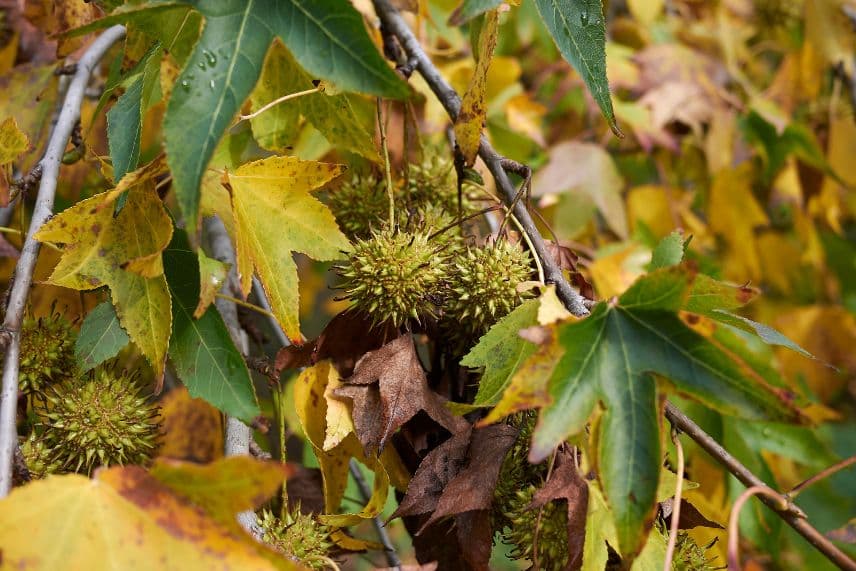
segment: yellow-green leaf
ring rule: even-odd
[[[228,175],[237,234],[236,249],[238,272],[244,294],[248,294],[252,284],[253,268],[257,271],[276,318],[290,339],[299,341],[301,337],[298,320],[298,278],[292,252],[301,252],[317,260],[333,260],[341,257],[341,252],[349,249],[347,238],[341,233],[330,210],[310,194],[343,172],[346,168],[342,165],[300,160],[294,157],[272,157],[243,165]]]
[[[4,165],[13,162],[21,154],[26,151],[29,145],[29,141],[26,135],[18,127],[16,121],[13,117],[9,117],[0,124],[0,165]]]
[[[296,564],[272,552],[241,530],[227,529],[186,498],[179,496],[140,467],[130,466],[101,470],[93,480],[77,475],[52,476],[13,490],[10,496],[0,502],[0,534],[3,538],[3,568],[24,568],[32,570],[85,569],[90,571],[144,569],[199,571],[217,568],[250,570],[299,569]]]
[[[199,319],[214,301],[216,295],[221,288],[227,277],[228,272],[230,268],[230,264],[222,262],[218,260],[207,257],[200,248],[197,253],[199,263],[200,279],[200,291],[199,302],[194,312],[194,318]]]
[[[47,282],[51,284],[84,291],[107,285],[110,289],[113,303],[122,326],[152,365],[158,379],[162,378],[167,346],[171,328],[171,302],[163,272],[161,254],[172,237],[172,223],[155,191],[153,181],[136,173],[126,175],[139,183],[127,189],[127,203],[118,215],[114,216],[114,203],[125,190],[122,184],[116,189],[79,202],[47,222],[36,235],[36,240],[63,246],[62,256]]]
[[[494,9],[486,12],[479,35],[476,67],[466,91],[462,99],[460,111],[455,122],[454,129],[456,140],[468,166],[472,165],[478,152],[480,139],[486,116],[485,93],[487,74],[496,44],[498,29],[498,11]]]

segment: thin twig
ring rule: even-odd
[[[663,567],[664,571],[670,571],[672,568],[672,563],[676,546],[679,527],[680,513],[684,472],[685,467],[684,452],[680,440],[678,431],[673,428],[671,434],[672,440],[676,448],[677,458],[677,476],[676,488],[672,506],[671,521],[669,538]]]
[[[33,237],[52,214],[54,200],[61,162],[70,137],[79,120],[82,101],[90,76],[98,63],[110,47],[125,35],[124,26],[115,26],[108,29],[93,42],[78,62],[74,77],[69,85],[57,122],[40,163],[43,170],[30,226],[16,267],[2,330],[6,343],[0,398],[0,497],[6,497],[11,487],[14,449],[17,445],[16,419],[20,341],[20,329],[39,249],[39,243]]]
[[[401,570],[401,562],[399,557],[382,521],[379,517],[374,517],[372,522],[384,548],[384,552],[387,560],[388,566],[397,570]],[[369,501],[372,495],[371,490],[357,462],[352,458],[349,464],[351,474],[365,502]]]
[[[764,494],[759,498],[789,525],[838,567],[850,571],[856,571],[856,563],[809,523],[806,519],[805,513],[785,496],[778,494],[774,497]],[[748,487],[769,487],[729,453],[717,442],[671,403],[666,404],[665,417],[676,427],[693,439],[701,448],[722,465],[744,485]]]
[[[856,464],[856,456],[852,456],[829,467],[793,487],[786,495],[791,499],[795,498],[798,494],[806,488],[834,474],[855,464]]]
[[[254,112],[247,115],[241,115],[236,123],[236,124],[246,120],[250,120],[260,115],[273,107],[286,101],[298,98],[307,95],[319,92],[322,88],[320,86],[305,90],[285,95],[270,102]]]
[[[215,294],[215,298],[222,299],[251,310],[267,317],[275,319],[274,313],[258,306],[235,297],[220,293]]]
[[[382,30],[394,36],[407,54],[408,60],[417,62],[415,67],[453,120],[457,118],[461,105],[461,100],[457,93],[440,74],[413,33],[396,8],[387,0],[373,0],[375,10],[382,23]],[[589,313],[584,299],[570,284],[565,278],[560,267],[550,254],[525,204],[518,202],[514,208],[514,213],[524,231],[529,237],[535,250],[532,254],[539,257],[543,265],[546,282],[555,284],[559,298],[563,301],[571,313],[577,316],[583,316]],[[504,167],[507,161],[495,151],[486,138],[482,135],[479,154],[493,176],[507,203],[513,203],[517,192]]]
[[[729,519],[728,532],[727,561],[729,571],[740,571],[739,546],[739,515],[745,503],[754,496],[758,495],[769,499],[774,502],[778,502],[782,499],[780,495],[766,485],[751,486],[742,493],[734,503]],[[782,510],[787,509],[787,502],[781,505]]]
[[[389,203],[389,228],[392,229],[395,227],[395,209],[394,196],[388,147],[385,125],[382,114],[382,102],[381,98],[377,98],[376,109],[377,107],[377,119],[384,162],[386,187]]]

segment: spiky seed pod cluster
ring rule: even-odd
[[[516,289],[520,283],[531,278],[532,273],[529,254],[517,245],[504,240],[499,240],[482,248],[469,247],[460,255],[456,256],[453,270],[448,272],[448,294],[444,309],[448,317],[456,324],[454,328],[472,336],[480,336],[499,319],[507,314],[521,302],[523,295]]]
[[[268,510],[263,510],[259,522],[262,532],[262,540],[275,549],[299,561],[302,565],[311,569],[326,569],[330,567],[331,559],[329,555],[334,546],[330,536],[330,529],[320,523],[311,515],[301,513],[298,508],[284,515],[284,519],[277,518]]]
[[[502,533],[502,541],[511,546],[510,556],[515,559],[523,559],[538,563],[538,569],[549,571],[558,571],[564,569],[568,561],[567,525],[567,508],[564,502],[553,501],[546,504],[541,509],[531,507],[531,503],[539,488],[531,484],[524,488],[516,490],[507,500],[506,511],[504,515],[508,522]]]
[[[89,474],[95,467],[118,464],[144,464],[156,448],[158,407],[141,394],[135,378],[127,373],[103,367],[85,376],[70,379],[54,387],[47,397],[48,403],[43,426],[45,442],[52,450],[51,460],[62,470]]]
[[[57,314],[36,319],[26,317],[21,332],[19,380],[19,389],[25,393],[40,393],[53,383],[61,382],[75,374],[76,366],[74,347],[76,335],[69,323]]]
[[[53,458],[53,452],[46,442],[44,438],[38,437],[35,433],[31,433],[27,438],[22,440],[20,444],[22,454],[26,465],[32,479],[40,479],[50,474],[58,472],[59,468],[58,464]]]
[[[389,200],[384,181],[375,176],[356,174],[351,179],[340,187],[326,194],[326,202],[333,213],[343,233],[350,239],[366,238],[371,235],[372,230],[381,228],[388,224]]]
[[[423,316],[433,314],[433,298],[443,277],[442,266],[436,262],[441,253],[424,232],[405,233],[401,231],[385,229],[373,233],[369,238],[356,241],[348,258],[337,270],[343,279],[342,288],[355,307],[365,312],[374,319],[375,323],[390,323],[398,327],[410,318],[419,319]]]

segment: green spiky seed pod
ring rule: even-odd
[[[343,279],[341,286],[355,308],[369,315],[377,323],[391,323],[398,327],[411,318],[418,320],[434,313],[433,297],[443,276],[441,250],[428,240],[428,233],[419,231],[411,233],[386,229],[372,234],[369,238],[356,241],[347,261],[336,269]]]
[[[333,213],[342,231],[349,239],[366,238],[370,236],[373,229],[378,229],[388,225],[389,217],[389,198],[384,181],[372,175],[357,175],[340,187],[327,193],[325,201]]]
[[[493,324],[520,304],[524,296],[516,289],[520,283],[532,277],[529,254],[518,246],[503,239],[482,248],[468,248],[455,258],[447,271],[448,295],[444,304],[445,312],[461,333],[472,338],[480,336]]]
[[[40,479],[50,474],[59,472],[59,466],[52,458],[53,452],[46,442],[44,438],[39,438],[35,433],[31,433],[27,438],[22,441],[20,445],[22,454],[26,465],[32,479]]]
[[[53,450],[52,458],[62,470],[88,474],[97,466],[136,464],[146,464],[155,449],[158,430],[157,419],[158,407],[139,394],[139,388],[134,378],[126,373],[108,368],[100,368],[83,377],[71,379],[57,386],[47,395],[48,405],[44,425],[46,442]]]
[[[426,149],[423,159],[419,164],[409,165],[407,185],[402,194],[404,202],[413,210],[422,211],[429,205],[437,206],[449,213],[457,215],[459,209],[458,200],[457,177],[450,152],[433,149]],[[470,193],[472,186],[465,183],[462,189],[461,202],[461,211],[463,215],[474,213],[478,209]]]
[[[568,560],[567,527],[567,508],[564,502],[555,501],[549,502],[540,509],[529,507],[538,489],[535,485],[530,484],[524,488],[516,490],[506,501],[506,509],[504,516],[507,522],[502,532],[502,541],[513,547],[509,555],[516,560],[524,559],[538,562],[538,568],[548,571],[564,569]]]
[[[301,513],[298,508],[285,514],[285,519],[276,518],[269,510],[263,510],[259,522],[262,532],[263,541],[282,553],[295,559],[304,566],[311,569],[326,569],[330,567],[331,559],[329,554],[334,545],[330,537],[330,530],[324,525],[320,523],[311,515]]]
[[[21,331],[19,381],[19,389],[25,393],[40,393],[53,383],[61,382],[75,374],[76,366],[74,347],[76,335],[70,324],[57,314],[37,319],[26,318]]]
[[[708,557],[706,553],[706,549],[698,545],[686,531],[679,530],[675,546],[675,550],[672,562],[672,571],[712,571],[723,568],[714,564],[714,560]],[[655,537],[652,533],[652,539],[660,539],[665,547],[668,543],[670,530],[663,524],[659,523],[655,526],[657,532]]]

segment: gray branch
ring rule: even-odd
[[[5,497],[11,489],[14,450],[17,444],[16,417],[18,387],[20,332],[40,244],[32,237],[51,216],[54,202],[61,161],[73,129],[79,120],[82,100],[91,75],[99,62],[111,46],[124,37],[126,29],[122,26],[115,26],[108,29],[92,43],[77,63],[76,73],[70,83],[55,127],[49,140],[46,151],[40,162],[42,174],[31,223],[16,267],[2,330],[6,349],[4,359],[0,400],[0,497]]]
[[[239,295],[240,291],[236,269],[235,252],[225,227],[219,218],[206,218],[203,224],[204,236],[211,256],[224,263],[230,264],[231,268],[223,288],[231,296]],[[226,456],[243,456],[250,455],[250,443],[252,439],[252,429],[240,420],[227,415],[225,431],[225,448],[224,452]],[[226,299],[216,298],[215,304],[223,319],[234,343],[245,358],[249,355],[249,345],[247,335],[240,326],[236,304]],[[238,521],[244,528],[259,539],[262,533],[255,512],[250,510],[237,514]]]
[[[588,315],[585,298],[574,289],[565,278],[560,267],[550,254],[523,200],[516,200],[518,192],[503,166],[504,157],[500,156],[493,148],[486,137],[482,134],[479,154],[495,179],[497,187],[505,197],[508,204],[514,204],[514,213],[524,231],[530,239],[535,251],[532,255],[537,255],[541,261],[547,282],[555,284],[558,295],[570,312],[577,316]],[[398,11],[388,0],[374,0],[374,6],[386,32],[394,35],[407,54],[408,61],[416,63],[415,69],[419,72],[452,119],[455,120],[460,112],[461,100],[458,94],[439,73]]]

